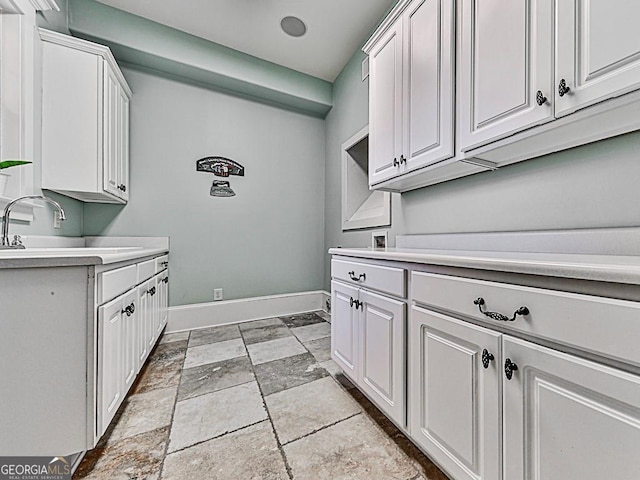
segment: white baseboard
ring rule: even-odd
[[[166,332],[175,332],[249,321],[279,316],[296,314],[326,309],[325,301],[329,292],[321,291],[310,291],[297,293],[233,300],[213,302],[189,305],[170,307]]]
[[[322,291],[322,310],[326,312],[326,313],[330,313],[327,309],[327,301],[331,299],[331,293],[326,291]]]

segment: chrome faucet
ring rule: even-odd
[[[8,230],[9,226],[10,213],[13,207],[22,200],[35,199],[43,200],[56,208],[60,220],[62,221],[66,220],[65,212],[59,203],[47,197],[39,195],[26,195],[17,198],[9,202],[4,209],[2,217],[2,235],[0,243],[0,249],[10,249],[17,248],[15,249],[26,248],[20,242],[10,243]]]

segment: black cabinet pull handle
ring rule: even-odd
[[[561,79],[558,88],[558,93],[560,97],[564,97],[563,96],[571,91],[570,87],[567,86],[566,81],[565,79]]]
[[[482,363],[484,368],[488,370],[489,364],[489,363],[495,359],[494,355],[490,353],[487,349],[483,349],[482,356]]]
[[[547,97],[544,96],[542,92],[543,91],[538,90],[536,96],[536,101],[539,106],[540,106],[544,105],[547,101]]]
[[[398,162],[397,158],[394,158],[393,161],[393,166],[396,167],[400,165],[400,162]]]
[[[166,278],[162,279],[162,282],[166,284],[167,284],[169,280],[168,277],[164,277]]]
[[[406,163],[407,159],[403,156],[405,155],[401,155],[399,164],[401,164]]]
[[[504,369],[507,380],[511,380],[513,375],[513,372],[518,370],[518,366],[514,363],[513,363],[509,357],[505,361]]]
[[[120,184],[117,188],[123,192],[126,192],[126,185],[122,184]]]
[[[151,296],[155,295],[156,291],[156,287],[155,286],[153,287],[152,288],[148,290],[148,292]]]
[[[351,280],[354,281],[361,281],[359,280],[365,281],[366,279],[366,274],[363,273],[358,276],[355,275],[355,271],[349,271],[348,274]]]
[[[478,297],[473,303],[478,306],[479,311],[486,316],[494,320],[501,321],[515,321],[518,315],[519,316],[529,315],[530,311],[526,306],[521,307],[517,310],[516,310],[511,318],[505,315],[500,313],[483,310],[483,306],[485,305],[485,301],[482,297]]]
[[[364,303],[358,300],[354,300],[351,296],[350,298],[350,304],[351,308],[353,308],[355,304],[355,308],[358,309],[363,309],[362,307]]]

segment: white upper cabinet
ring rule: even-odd
[[[503,0],[460,1],[459,19],[458,98],[458,150],[462,158],[474,158],[493,162],[498,167],[640,129],[638,111],[640,100],[638,92],[624,99],[614,98],[640,89],[640,41],[635,24],[640,12],[640,4],[636,2],[618,2],[614,5],[604,0],[532,0],[511,3]]]
[[[640,2],[617,2],[613,5],[605,0],[403,0],[397,4],[363,48],[370,58],[369,122],[370,136],[369,188],[402,192],[564,150],[640,129],[640,39],[635,24],[640,15]]]
[[[370,54],[370,113],[369,183],[374,184],[397,175],[402,148],[402,23],[397,23],[380,40],[374,47]]]
[[[640,88],[640,36],[637,25],[640,14],[640,1],[613,2],[604,0],[562,0],[557,2],[557,33],[556,93],[556,115],[561,116],[609,98]],[[561,96],[564,90],[559,83],[563,81],[569,91]]]
[[[414,0],[410,2],[401,2],[364,48],[370,59],[370,108],[369,112],[370,150],[369,182],[371,186],[451,157],[454,153],[453,134],[454,130],[453,115],[454,17],[454,0]]]
[[[406,159],[404,170],[409,171],[452,157],[454,153],[453,83],[455,59],[454,40],[454,2],[447,0],[418,0],[410,4],[403,18],[406,44],[405,49],[406,66],[404,72],[403,154]]]
[[[129,196],[129,105],[131,91],[112,55],[107,47],[53,32],[40,29],[40,35],[43,41],[43,49],[42,176],[42,187],[87,202],[126,203]]]
[[[553,0],[531,0],[525,1],[483,0],[460,2],[460,62],[458,82],[459,131],[461,150],[465,151],[529,127],[554,119],[552,105],[549,99],[553,99]]]

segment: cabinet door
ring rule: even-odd
[[[160,327],[160,331],[166,326],[168,319],[168,302],[169,282],[168,271],[166,270],[158,277],[159,304]]]
[[[402,145],[402,23],[398,21],[378,42],[370,52],[369,105],[369,184],[373,185],[398,174]]]
[[[117,169],[117,183],[119,192],[119,196],[123,199],[128,201],[130,188],[129,179],[129,98],[123,88],[119,87],[118,90],[119,95],[118,118],[118,142]]]
[[[403,26],[406,42],[403,74],[404,92],[403,154],[406,159],[406,166],[402,167],[404,171],[413,170],[452,157],[454,153],[453,133],[455,129],[453,112],[454,104],[453,89],[455,57],[454,26],[454,0],[416,0],[408,8],[403,18]]]
[[[405,426],[405,303],[372,293],[365,290],[360,290],[359,299],[361,303],[359,342],[361,369],[358,384],[388,417],[401,426]]]
[[[563,0],[557,2],[557,32],[556,97],[556,116],[564,115],[587,106],[640,88],[640,38],[637,25],[640,14],[640,1],[614,2],[603,0]],[[571,90],[560,98],[558,86],[563,79]]]
[[[123,298],[123,310],[125,310],[123,317],[122,339],[121,339],[123,351],[123,367],[124,395],[128,391],[136,377],[139,365],[137,351],[137,333],[139,309],[138,295],[136,290],[134,289]]]
[[[414,306],[411,310],[409,325],[409,426],[412,439],[434,458],[454,479],[480,479],[493,480],[501,478],[500,444],[501,431],[500,378],[500,334],[447,316]],[[523,478],[507,476],[506,478]]]
[[[505,336],[503,340],[504,358],[517,365],[511,380],[504,380],[504,459],[506,479],[580,480],[605,478],[628,479],[637,478],[640,470],[640,377],[510,337]]]
[[[458,86],[459,130],[460,148],[463,152],[530,127],[553,119],[551,103],[554,99],[553,90],[553,0],[525,0],[519,1],[499,0],[459,1],[460,35],[461,41]],[[536,100],[538,90],[547,100],[539,106]]]
[[[147,347],[150,353],[155,344],[157,338],[156,334],[157,330],[158,314],[157,289],[155,279],[150,279],[145,284],[149,294],[148,313],[146,321],[146,329]]]
[[[163,318],[162,305],[164,301],[162,297],[162,288],[161,275],[157,275],[152,279],[154,291],[153,297],[154,307],[154,326],[155,330],[154,335],[154,342],[159,337],[164,327]]]
[[[138,286],[138,294],[139,304],[137,321],[138,323],[137,342],[137,348],[136,350],[140,367],[144,364],[149,353],[149,339],[151,307],[151,296],[148,290],[148,282]]]
[[[358,357],[358,310],[356,310],[354,302],[358,299],[358,289],[343,284],[332,280],[332,312],[331,335],[331,355],[333,359],[352,380],[357,382],[359,370]]]
[[[120,98],[120,89],[118,80],[114,73],[105,62],[104,67],[103,104],[103,187],[105,191],[114,195],[120,197],[122,193],[118,182],[120,173],[119,168],[119,158],[121,153],[119,147],[119,139],[120,135],[119,126],[119,118],[121,105]]]
[[[99,437],[105,431],[116,412],[124,397],[123,356],[123,348],[122,341],[124,330],[123,298],[122,296],[98,308],[98,413]]]

